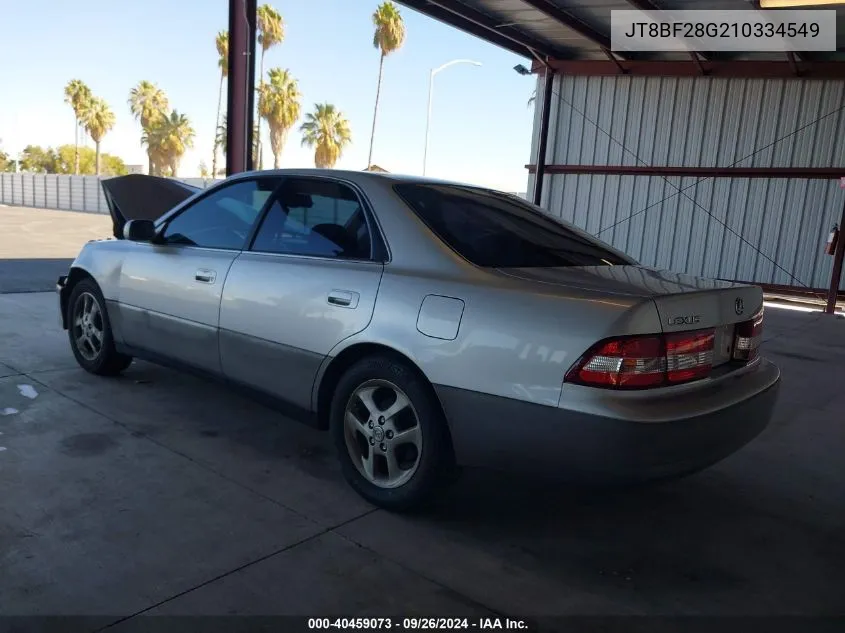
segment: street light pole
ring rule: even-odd
[[[430,136],[430,123],[432,111],[433,95],[433,81],[436,74],[449,67],[458,64],[465,63],[481,67],[481,63],[473,60],[465,59],[455,59],[440,66],[430,71],[428,94],[428,104],[426,124],[426,131],[423,162],[423,177],[426,173],[427,161],[427,155]]]

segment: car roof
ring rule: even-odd
[[[288,168],[283,169],[255,170],[247,172],[242,172],[231,176],[226,180],[233,180],[258,175],[301,176],[316,176],[345,179],[358,183],[371,182],[375,180],[413,183],[422,184],[434,184],[482,188],[470,184],[453,181],[403,174],[363,171],[311,168]]]

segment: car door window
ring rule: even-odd
[[[489,190],[466,186],[407,183],[396,185],[394,189],[441,240],[464,258],[480,267],[505,268],[625,265],[635,263],[631,259],[582,231],[548,216],[539,209],[513,196]]]
[[[163,237],[165,243],[231,250],[239,250],[243,249],[251,230],[267,200],[280,182],[279,178],[267,177],[234,182],[203,197],[179,214],[167,224]]]
[[[284,181],[269,209],[257,233],[251,251],[355,259],[371,259],[371,238],[364,210],[356,193],[349,186],[333,181],[314,178],[292,178]]]

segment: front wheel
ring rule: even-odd
[[[339,381],[331,406],[331,429],[345,478],[360,495],[375,505],[392,510],[408,510],[420,505],[445,484],[449,473],[453,470],[449,437],[445,419],[428,383],[416,372],[404,363],[387,356],[376,356],[361,360],[350,368]]]
[[[105,301],[97,284],[91,279],[83,279],[74,285],[67,305],[68,315],[68,331],[71,348],[78,363],[85,370],[98,375],[117,375],[132,363],[132,357],[118,353],[115,348],[111,327],[105,305]]]

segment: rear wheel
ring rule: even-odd
[[[453,472],[450,445],[445,419],[428,383],[415,371],[404,363],[387,356],[374,356],[360,361],[347,370],[338,383],[331,409],[331,429],[345,478],[360,495],[375,505],[393,510],[408,510],[422,504],[448,481],[448,475]]]
[[[105,301],[97,284],[91,279],[83,279],[73,286],[67,306],[68,334],[72,351],[79,365],[85,370],[98,375],[117,375],[132,363],[132,357],[118,353],[115,348],[111,327],[105,305]]]

